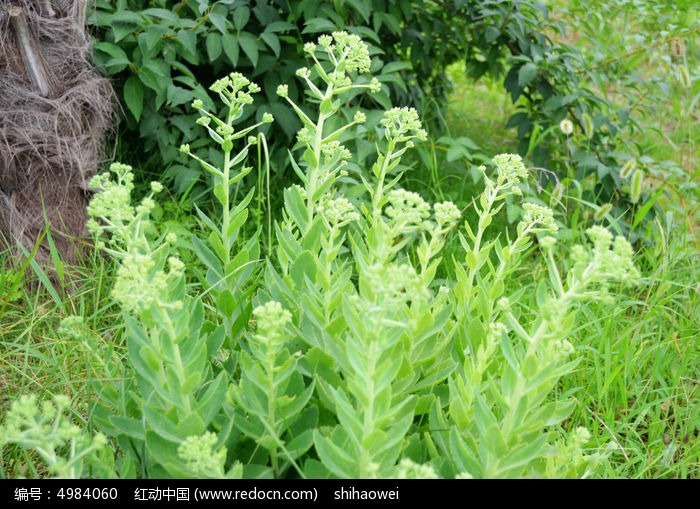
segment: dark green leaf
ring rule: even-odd
[[[124,99],[129,110],[138,122],[140,118],[143,110],[144,92],[142,83],[137,76],[131,75],[125,83],[123,91]]]
[[[223,50],[226,55],[233,66],[238,67],[239,51],[238,37],[234,34],[227,33],[222,36],[222,42]]]
[[[250,60],[253,66],[253,67],[257,67],[259,52],[257,39],[251,34],[247,32],[241,32],[239,35],[238,42],[240,46],[243,50],[246,55]]]
[[[308,20],[306,20],[304,29],[303,29],[302,33],[307,34],[311,34],[315,33],[326,32],[330,33],[338,29],[336,25],[327,18],[316,17]]]
[[[240,31],[246,26],[250,18],[250,9],[246,6],[242,6],[234,10],[233,16],[233,22],[236,29]]]
[[[223,15],[216,12],[211,12],[209,15],[209,19],[212,23],[219,31],[222,34],[226,34],[227,30],[226,23],[226,17]]]
[[[519,69],[518,76],[518,85],[521,87],[525,87],[534,80],[538,73],[538,67],[533,63],[527,63]]]
[[[213,32],[208,34],[205,44],[206,44],[207,56],[210,62],[212,62],[219,58],[223,50],[222,45],[222,38],[220,34],[214,33]]]

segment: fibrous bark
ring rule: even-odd
[[[88,201],[87,184],[90,178],[105,161],[104,144],[113,128],[114,94],[108,80],[99,75],[90,63],[91,41],[85,33],[84,21],[87,2],[83,0],[0,0],[0,251],[12,250],[16,253],[18,242],[30,251],[47,228],[65,259],[73,261],[80,251],[80,239],[85,236],[86,208]],[[49,260],[48,246],[43,243],[37,256],[41,260]]]

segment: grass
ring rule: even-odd
[[[649,176],[666,183],[669,192],[659,203],[661,215],[641,233],[637,259],[644,276],[643,284],[633,289],[610,289],[621,294],[614,304],[591,304],[579,318],[572,341],[581,360],[577,373],[561,381],[559,392],[576,398],[578,407],[564,425],[569,431],[581,425],[592,432],[590,447],[612,452],[596,473],[599,478],[700,478],[700,300],[698,242],[697,146],[700,138],[698,115],[699,81],[695,75],[692,88],[683,88],[673,81],[666,88],[653,84],[642,90],[639,120],[645,128],[633,139],[639,153],[649,157]],[[0,410],[4,410],[17,395],[32,392],[44,395],[55,393],[68,395],[73,402],[76,420],[86,424],[90,403],[94,398],[94,383],[118,375],[123,353],[114,308],[108,295],[112,269],[99,255],[85,260],[76,270],[74,289],[22,284],[32,277],[31,268],[0,269],[0,388]],[[496,153],[516,151],[516,134],[504,126],[514,109],[500,82],[486,79],[472,84],[456,66],[451,72],[456,85],[445,119],[452,139],[467,138],[477,147],[468,155],[447,162],[450,145],[436,139],[407,175],[407,186],[424,194],[429,199],[452,199],[463,209],[475,194],[470,168]],[[583,47],[614,54],[633,33],[613,30],[605,23],[581,25],[581,32],[570,37]],[[3,449],[0,477],[40,477],[43,473],[31,454],[17,448]],[[510,286],[532,296],[537,282],[543,275],[535,253],[528,268],[513,277]],[[82,342],[62,339],[57,331],[61,319],[73,314],[85,317],[87,331]],[[572,241],[593,223],[591,211],[581,204],[575,211],[573,206],[567,213]],[[654,65],[664,61],[662,45],[657,47],[657,54],[635,55],[636,74],[651,73]],[[687,44],[685,57],[689,63],[698,62],[698,47]],[[460,258],[459,241],[447,244],[445,256]],[[608,78],[613,78],[630,63],[622,59]],[[612,97],[621,90],[617,81],[607,88]]]

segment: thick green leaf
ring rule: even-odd
[[[320,458],[323,463],[333,474],[339,478],[356,478],[359,472],[357,465],[357,458],[352,457],[345,449],[335,442],[345,442],[341,437],[342,433],[334,432],[333,438],[328,438],[320,433],[318,430],[314,430],[314,444]]]
[[[148,345],[143,345],[139,351],[139,354],[146,364],[152,371],[156,372],[161,369],[161,362],[156,352],[152,346]]]
[[[305,231],[309,221],[309,216],[305,201],[301,194],[300,190],[296,187],[290,187],[285,189],[283,193],[284,195],[285,208],[298,227],[300,231]]]
[[[204,393],[198,399],[198,403],[193,412],[200,416],[205,426],[209,426],[212,421],[221,410],[225,400],[226,393],[228,389],[228,384],[226,378],[225,373],[221,372],[213,381],[209,382]]]
[[[292,278],[295,283],[297,288],[303,288],[305,279],[308,277],[311,281],[315,280],[317,265],[316,259],[310,251],[303,251],[296,259],[293,263],[290,271]]]
[[[112,415],[109,419],[110,423],[120,432],[125,434],[130,437],[137,440],[145,440],[145,433],[144,424],[142,420],[116,415]]]
[[[220,259],[208,248],[206,244],[197,237],[193,235],[191,238],[192,240],[192,246],[199,259],[206,267],[214,272],[219,278],[223,277],[222,265]]]
[[[167,475],[158,475],[165,477],[168,475],[174,478],[190,478],[191,474],[185,469],[183,461],[178,457],[177,452],[181,439],[169,440],[152,431],[146,432],[146,454],[160,464],[162,468]]]

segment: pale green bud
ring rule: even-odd
[[[400,461],[396,478],[401,479],[437,479],[439,478],[433,466],[418,464],[407,458],[405,458]]]
[[[288,85],[284,84],[278,86],[276,91],[277,95],[283,98],[287,98],[288,96]]]
[[[461,212],[453,202],[449,201],[439,203],[435,203],[433,207],[434,211],[435,219],[441,227],[447,226],[448,227],[452,227],[461,217]]]
[[[279,337],[286,324],[290,322],[292,318],[291,313],[282,307],[280,303],[276,301],[270,301],[255,308],[253,313],[257,320],[257,330],[259,335],[264,336],[271,339]]]

